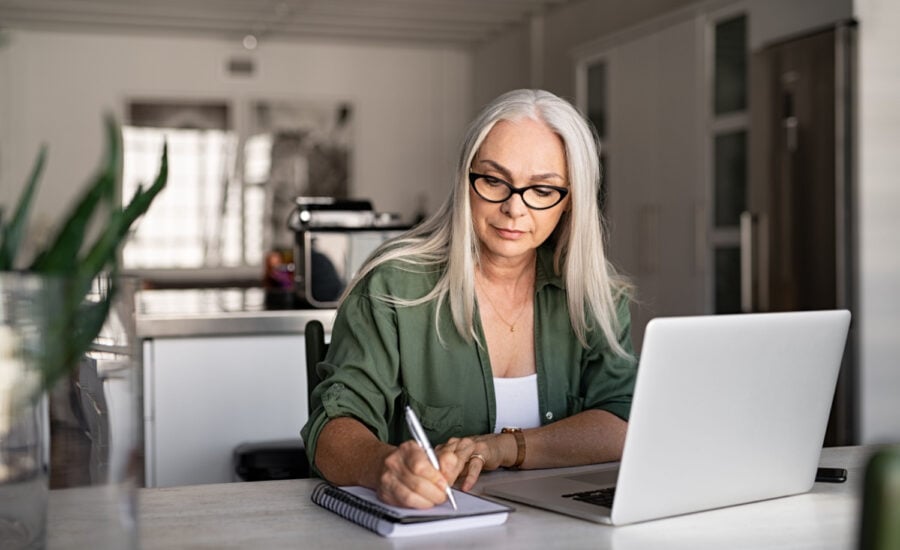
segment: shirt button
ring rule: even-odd
[[[545,418],[548,420],[552,420],[553,418],[553,413],[549,411],[545,413]]]

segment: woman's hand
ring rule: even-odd
[[[451,438],[444,444],[436,448],[442,471],[444,471],[447,478],[458,484],[462,491],[469,491],[475,484],[482,472],[498,469],[503,465],[505,458],[502,434],[489,434],[479,436],[460,438]],[[451,461],[451,456],[459,466],[458,471],[446,470],[444,464]]]
[[[462,465],[454,453],[439,453],[440,471],[435,469],[420,446],[414,441],[410,440],[403,443],[385,457],[377,485],[376,492],[379,499],[388,504],[406,507],[424,509],[430,508],[447,500],[446,489],[462,469]]]

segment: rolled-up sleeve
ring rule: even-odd
[[[594,342],[584,356],[581,385],[586,409],[598,409],[605,410],[627,421],[629,418],[637,370],[637,360],[634,354],[631,339],[631,319],[628,298],[622,297],[617,304],[617,312],[619,323],[618,344],[629,353],[630,357],[623,357],[616,354],[596,329],[592,333]]]
[[[387,441],[389,432],[386,418],[393,417],[393,408],[401,391],[398,379],[399,362],[396,324],[394,308],[382,301],[372,298],[366,289],[359,288],[346,298],[339,309],[333,326],[331,343],[324,361],[318,364],[317,371],[320,382],[310,396],[310,416],[301,433],[309,460],[313,465],[319,434],[330,419],[341,417],[351,417],[363,423],[382,441]]]

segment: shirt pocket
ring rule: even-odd
[[[431,443],[437,445],[445,442],[452,437],[459,437],[462,432],[462,407],[458,405],[442,406],[429,405],[414,398],[404,389],[403,393],[406,402],[416,413]]]
[[[566,395],[567,407],[567,416],[572,416],[581,412],[584,410],[584,404],[585,400],[583,397],[569,393]]]

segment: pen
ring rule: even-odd
[[[424,451],[430,462],[436,470],[440,470],[439,462],[435,453],[414,410],[407,405],[405,411],[405,416],[407,424],[415,440]],[[450,502],[454,510],[458,509],[452,492],[449,486],[446,486],[446,492]]]

